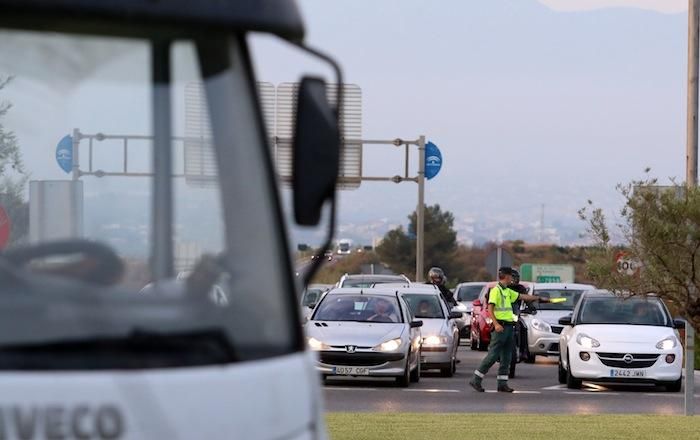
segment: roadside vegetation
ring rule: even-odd
[[[670,438],[679,439],[697,439],[700,432],[700,416],[691,417],[664,415],[599,415],[479,414],[381,413],[331,413],[326,416],[331,440],[367,440],[371,439],[394,440],[461,440],[465,438],[496,438],[500,440],[609,439],[661,440]]]

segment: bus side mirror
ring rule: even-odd
[[[314,226],[319,223],[323,206],[327,200],[333,199],[339,170],[340,146],[340,132],[337,113],[328,102],[325,83],[322,79],[311,77],[304,77],[299,86],[293,146],[293,169],[294,209],[295,219],[298,224],[304,226]]]

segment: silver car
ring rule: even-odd
[[[329,290],[333,285],[321,284],[312,284],[303,290],[301,301],[301,305],[302,321],[303,323],[307,322],[312,313],[316,305],[320,300],[323,294]]]
[[[470,330],[473,307],[473,301],[479,298],[480,292],[487,283],[485,282],[465,282],[457,285],[454,290],[454,296],[458,304],[454,309],[456,311],[463,312],[463,317],[461,320],[457,320],[458,327],[462,338],[470,338]]]
[[[414,321],[408,305],[395,289],[370,288],[372,289],[346,288],[331,290],[324,295],[305,327],[308,345],[311,350],[318,352],[319,358],[317,368],[324,378],[331,376],[361,376],[394,377],[399,386],[408,386],[410,382],[418,382],[420,377],[421,321]]]
[[[463,316],[458,312],[450,312],[442,298],[439,291],[433,287],[422,287],[418,284],[405,288],[399,289],[399,293],[408,304],[415,320],[419,320],[423,322],[421,329],[422,340],[421,355],[421,366],[422,370],[433,369],[439,369],[442,376],[449,377],[453,376],[456,370],[457,352],[459,345],[459,332],[456,321]]]
[[[559,319],[571,314],[576,304],[584,291],[596,289],[593,285],[568,283],[534,283],[532,290],[534,295],[550,298],[565,298],[563,303],[539,303],[535,305],[536,309],[525,309],[520,315],[520,321],[525,331],[523,343],[526,339],[526,344],[521,344],[521,359],[527,363],[534,363],[537,355],[548,356],[559,356],[559,341],[563,326],[559,324]]]

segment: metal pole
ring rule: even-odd
[[[423,281],[424,263],[424,213],[425,215],[424,198],[425,168],[425,136],[420,136],[418,143],[419,160],[418,179],[418,203],[417,210],[416,233],[416,274],[415,278],[417,282]]]
[[[78,180],[80,177],[80,171],[79,146],[81,138],[81,134],[78,128],[73,129],[72,142],[72,157],[73,161],[72,168],[72,180]]]
[[[687,102],[687,139],[686,166],[687,170],[686,183],[688,187],[693,187],[697,186],[698,146],[698,71],[699,55],[698,48],[699,30],[698,21],[700,13],[700,0],[689,0],[688,15],[688,79]]]
[[[498,271],[502,265],[502,247],[499,245],[497,249],[497,256],[496,273],[497,279],[498,277]]]
[[[685,415],[695,415],[694,406],[694,330],[690,322],[686,321],[685,329],[686,333],[685,352],[685,397]]]
[[[153,107],[153,132],[154,136],[153,153],[154,174],[153,183],[153,213],[151,237],[152,241],[151,264],[151,270],[153,281],[171,278],[174,272],[173,261],[173,244],[172,221],[173,208],[172,191],[172,153],[171,136],[172,132],[171,119],[170,54],[170,42],[157,41],[152,43]]]

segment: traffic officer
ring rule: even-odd
[[[513,312],[512,304],[519,299],[528,302],[536,301],[548,303],[548,299],[528,294],[520,294],[509,288],[512,281],[512,269],[508,267],[501,267],[498,272],[499,283],[489,291],[488,310],[493,320],[493,324],[488,353],[475,372],[469,383],[476,391],[483,392],[482,382],[485,375],[496,361],[500,360],[497,382],[497,391],[502,392],[514,392],[507,384],[510,363],[512,355],[514,340],[513,332],[517,319]]]

